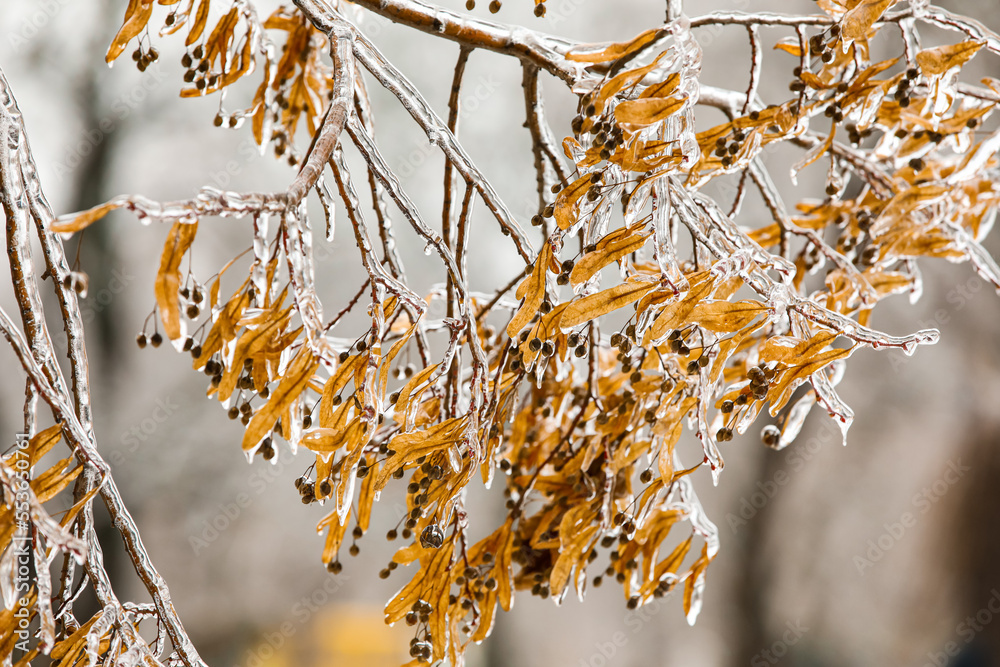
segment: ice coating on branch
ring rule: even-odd
[[[945,226],[955,240],[954,244],[963,255],[959,257],[947,257],[956,262],[964,261],[967,257],[975,269],[982,279],[994,285],[995,289],[1000,290],[1000,267],[990,253],[980,244],[962,227],[948,221]]]
[[[875,349],[886,347],[901,348],[908,356],[913,354],[918,346],[937,343],[941,333],[935,329],[926,329],[904,337],[896,337],[866,327],[837,312],[825,309],[807,299],[796,299],[791,305],[807,318],[860,343],[868,345]]]
[[[786,315],[789,306],[792,302],[793,298],[792,294],[787,284],[783,283],[773,283],[768,294],[768,302],[771,313],[770,318],[773,323],[783,319]]]
[[[740,274],[748,282],[752,281],[748,273],[757,266],[770,268],[776,271],[783,283],[790,284],[797,270],[794,263],[780,256],[768,252],[748,236],[744,230],[740,229],[729,215],[723,211],[715,201],[699,192],[689,196],[684,188],[674,190],[690,200],[690,204],[702,211],[711,226],[710,231],[723,236],[731,249],[726,254],[744,254],[752,260]]]
[[[268,236],[269,216],[266,212],[254,216],[254,235],[253,242],[254,262],[251,272],[252,281],[256,294],[260,295],[260,303],[264,303],[264,296],[268,294],[267,268],[268,258],[267,250],[268,246]]]
[[[680,115],[669,117],[678,127],[670,127],[672,136],[668,138],[679,140],[683,157],[682,166],[689,166],[695,164],[701,156],[700,148],[695,135],[695,125],[694,108],[699,99],[700,87],[699,79],[701,71],[702,50],[692,31],[690,21],[686,16],[682,15],[670,23],[667,29],[674,38],[679,57],[680,73],[679,91],[685,99],[685,105]]]
[[[712,267],[710,273],[715,277],[717,282],[727,280],[733,277],[743,275],[754,266],[751,250],[745,249],[746,248],[737,250],[730,255],[719,259]]]
[[[931,4],[930,0],[910,0],[909,4],[913,16],[916,18],[922,17],[927,11],[930,8]]]
[[[310,341],[319,351],[326,346],[320,332],[323,330],[321,305],[315,290],[315,276],[312,264],[312,254],[311,233],[306,222],[301,220],[297,210],[288,210],[285,215],[281,232],[290,281],[297,310]]]
[[[119,655],[113,665],[113,667],[138,667],[142,662],[142,656],[137,646],[130,646],[127,651]]]
[[[671,236],[670,221],[672,207],[667,184],[667,175],[657,179],[653,187],[653,195],[652,214],[656,260],[660,268],[662,279],[668,283],[675,293],[686,292],[689,288],[689,282],[680,268]]]
[[[107,634],[117,619],[117,607],[109,603],[104,609],[100,617],[91,627],[86,636],[86,647],[87,663],[88,667],[95,667],[98,663],[100,659],[100,646],[102,638]]]

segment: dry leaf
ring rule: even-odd
[[[160,265],[155,284],[156,299],[165,333],[170,340],[177,340],[181,335],[180,304],[179,292],[181,281],[180,267],[184,256],[193,242],[197,231],[197,222],[189,223],[175,221],[165,243]]]
[[[630,281],[571,302],[563,313],[560,323],[560,327],[565,330],[575,327],[585,322],[593,320],[636,301],[652,289],[658,287],[656,283],[636,281]]]

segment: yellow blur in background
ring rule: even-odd
[[[406,633],[385,625],[383,610],[375,605],[345,604],[322,609],[302,627],[290,621],[264,632],[260,640],[240,661],[241,667],[396,667],[408,661],[406,649]]]

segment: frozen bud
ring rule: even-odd
[[[438,549],[443,545],[444,539],[444,534],[441,528],[435,524],[430,524],[422,532],[420,536],[420,544],[425,548],[431,548]]]
[[[773,449],[780,449],[780,439],[781,433],[777,426],[773,425],[768,425],[763,428],[761,432],[761,437],[764,444]]]

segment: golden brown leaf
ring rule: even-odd
[[[714,277],[706,271],[696,275],[689,276],[690,288],[683,298],[673,303],[666,305],[654,321],[653,325],[646,331],[646,342],[660,339],[670,331],[686,324],[691,313],[699,302],[710,294],[714,286]]]
[[[571,284],[576,285],[585,282],[606,266],[640,249],[653,232],[644,230],[644,225],[637,225],[618,230],[607,235],[596,244],[596,248],[593,252],[585,253],[574,266],[570,276]]]
[[[327,563],[332,562],[335,558],[346,533],[348,522],[341,522],[337,511],[334,510],[322,519],[317,526],[317,532],[322,532],[324,528],[327,530],[327,537],[322,555],[323,562]]]
[[[683,598],[683,607],[689,623],[693,623],[698,611],[695,607],[695,594],[704,584],[705,571],[712,559],[708,555],[708,548],[706,543],[702,550],[702,554],[692,566],[685,582],[685,588]]]
[[[524,300],[521,307],[512,318],[507,327],[507,332],[512,338],[517,335],[524,326],[536,315],[545,295],[546,281],[546,274],[548,270],[548,263],[552,256],[551,247],[546,242],[536,259],[532,273],[519,286],[516,293],[517,297]]]
[[[973,57],[986,43],[985,41],[966,40],[956,44],[926,49],[919,52],[916,56],[916,61],[923,73],[928,76],[939,76],[951,69],[961,67]]]
[[[577,179],[560,192],[554,204],[554,216],[557,224],[561,229],[566,230],[574,224],[578,202],[585,195],[592,184],[590,175],[586,175]]]
[[[600,505],[589,504],[573,507],[566,512],[561,521],[559,529],[560,541],[560,548],[549,579],[551,592],[554,598],[559,599],[563,594],[574,568],[578,568],[578,572],[583,573],[591,547],[591,543],[600,527],[592,521]]]
[[[620,284],[602,291],[571,302],[564,312],[560,324],[561,328],[568,329],[593,320],[636,301],[652,289],[658,287],[656,283],[635,280]]]
[[[202,34],[207,23],[209,12],[210,0],[201,0],[196,13],[195,18],[185,42],[185,46],[189,46],[198,41]]]
[[[663,120],[677,112],[685,105],[684,99],[673,97],[658,97],[623,101],[615,107],[615,118],[618,123],[639,128],[644,127]]]
[[[109,202],[93,208],[79,214],[59,217],[52,223],[50,227],[53,232],[60,233],[70,233],[80,231],[84,229],[103,217],[108,213],[122,207],[121,203]]]
[[[58,423],[34,435],[29,441],[28,456],[29,466],[34,467],[41,459],[48,452],[60,441],[62,436],[61,423]]]
[[[869,31],[882,16],[888,8],[895,4],[898,0],[862,0],[858,4],[848,11],[842,19],[842,32],[844,41],[859,40],[865,40]]]
[[[160,268],[155,281],[155,294],[165,333],[169,339],[176,340],[181,336],[179,290],[181,283],[180,266],[184,256],[194,240],[197,230],[197,222],[189,223],[175,222],[167,238],[161,258]]]
[[[123,24],[113,39],[106,55],[106,62],[110,63],[117,59],[125,49],[130,41],[138,35],[146,26],[152,14],[154,0],[130,0],[128,7],[127,7]]]
[[[242,444],[243,451],[253,449],[271,431],[278,419],[304,391],[320,363],[307,346],[303,345],[296,357],[290,362],[278,386],[271,394],[267,402],[252,417],[245,432]]]
[[[390,440],[388,445],[395,453],[386,460],[384,466],[379,472],[375,490],[381,490],[395,471],[403,467],[409,462],[455,443],[468,426],[468,416],[449,419],[426,429],[397,435]]]
[[[37,477],[31,483],[32,489],[40,503],[44,503],[53,498],[78,476],[83,469],[82,465],[66,471],[67,467],[74,461],[71,457],[59,461]]]
[[[696,305],[690,313],[690,321],[704,328],[717,333],[726,333],[738,331],[749,325],[753,320],[767,311],[768,306],[762,302],[750,300],[743,300],[733,303],[726,301],[704,301]]]
[[[658,36],[660,29],[654,28],[643,32],[628,42],[613,43],[609,45],[584,45],[576,46],[565,55],[567,59],[575,62],[598,63],[613,61],[634,52],[653,42]]]

